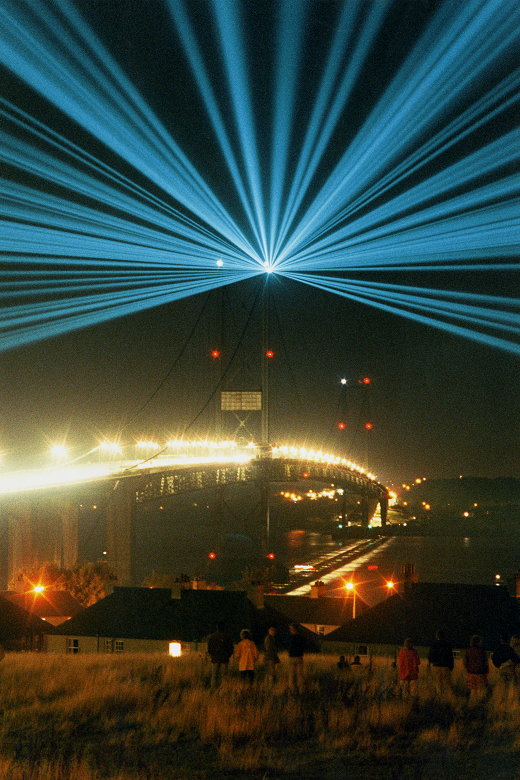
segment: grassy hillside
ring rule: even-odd
[[[210,666],[203,656],[171,659],[148,657],[26,655],[7,655],[0,665],[0,778],[12,780],[212,780],[227,778],[330,780],[436,779],[511,780],[520,777],[517,764],[520,745],[520,712],[517,689],[503,694],[495,685],[484,702],[469,706],[462,669],[455,671],[456,696],[452,702],[436,700],[428,669],[422,668],[417,700],[401,699],[392,666],[377,664],[358,675],[337,672],[336,658],[317,656],[306,658],[304,690],[298,695],[287,690],[285,658],[281,666],[279,679],[272,691],[267,687],[261,669],[252,688],[242,682],[234,669],[216,692],[209,689]]]

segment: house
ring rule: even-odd
[[[7,592],[3,597],[19,606],[32,615],[34,615],[54,626],[57,626],[79,613],[83,608],[82,604],[69,593],[66,591],[58,591],[47,589],[40,592],[31,591],[22,593]]]
[[[149,652],[178,655],[184,652],[205,650],[207,637],[212,633],[218,620],[223,620],[234,642],[238,642],[241,629],[248,628],[256,642],[261,643],[270,626],[276,626],[281,637],[288,632],[288,624],[292,621],[273,608],[260,604],[258,608],[243,591],[206,590],[183,582],[178,588],[115,587],[112,593],[59,626],[45,637],[45,651],[52,653],[114,653]],[[310,648],[314,649],[307,632],[303,630]]]
[[[45,632],[49,630],[49,626],[44,621],[28,612],[18,605],[0,596],[0,643],[6,651],[28,651],[41,649]]]
[[[506,588],[501,586],[450,584],[410,583],[403,595],[398,594],[391,596],[360,616],[327,635],[323,641],[322,647],[325,652],[343,653],[349,656],[358,655],[363,656],[381,655],[395,658],[406,637],[411,637],[420,654],[425,657],[438,629],[442,629],[455,650],[462,651],[468,647],[470,638],[473,634],[481,634],[486,650],[494,649],[502,631],[516,632],[520,625],[520,617],[517,599],[511,598]]]
[[[353,618],[354,608],[354,600],[352,596],[338,597],[326,597],[326,586],[320,581],[311,586],[310,595],[302,596],[277,594],[273,595],[265,595],[264,600],[265,605],[275,609],[285,615],[291,621],[299,624],[311,632],[317,637],[324,637],[338,628]],[[357,611],[366,610],[366,606],[362,601],[358,600]]]

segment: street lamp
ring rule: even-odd
[[[346,586],[347,591],[352,591],[353,599],[352,618],[355,619],[356,615],[356,591],[353,583],[352,582],[348,582],[347,581]]]
[[[388,593],[388,595],[391,595],[395,588],[395,583],[391,580],[387,581],[386,580],[386,585]]]

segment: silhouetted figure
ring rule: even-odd
[[[208,638],[207,651],[211,659],[212,667],[211,688],[217,687],[220,681],[221,677],[227,674],[230,659],[233,654],[233,643],[230,637],[225,631],[225,625],[223,621],[219,621],[216,626],[217,630]]]
[[[498,669],[499,683],[503,690],[504,695],[510,685],[517,682],[517,677],[516,670],[519,659],[511,646],[507,632],[502,632],[500,636],[500,641],[492,654],[491,659],[494,666]]]
[[[420,661],[417,651],[413,646],[413,642],[411,638],[406,638],[404,644],[398,654],[398,676],[400,688],[405,695],[411,696],[415,696],[417,691],[417,684]]]
[[[481,698],[487,690],[489,667],[487,656],[482,647],[482,637],[478,635],[473,635],[470,641],[470,645],[466,652],[463,662],[467,673],[467,685],[471,698],[476,699]]]
[[[276,640],[276,629],[274,626],[269,628],[264,641],[264,659],[267,665],[270,684],[274,686],[276,675],[276,667],[280,662]]]
[[[240,632],[241,641],[236,646],[234,655],[237,662],[239,671],[242,677],[252,683],[254,678],[254,673],[255,665],[258,659],[258,651],[256,645],[251,639],[249,630],[245,629]]]
[[[340,670],[345,670],[350,668],[350,663],[346,660],[344,655],[340,655],[339,660],[337,663],[337,668]]]
[[[289,626],[289,644],[288,648],[289,656],[289,685],[291,689],[301,691],[303,680],[303,658],[305,646],[305,640],[299,632],[297,624],[291,623]]]
[[[428,658],[436,688],[438,694],[441,695],[445,692],[453,693],[453,686],[451,677],[454,666],[454,660],[452,646],[447,642],[443,631],[439,630],[436,633],[436,638],[429,649]]]

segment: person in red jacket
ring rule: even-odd
[[[484,695],[487,689],[489,668],[489,665],[486,653],[482,647],[482,637],[478,635],[471,636],[470,646],[467,650],[463,661],[467,674],[467,685],[471,698],[478,699]]]
[[[407,695],[411,695],[415,696],[417,691],[417,684],[420,661],[417,651],[413,646],[413,642],[411,638],[406,638],[404,644],[398,654],[398,676],[400,687],[403,693]]]

